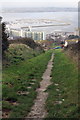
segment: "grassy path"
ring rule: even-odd
[[[40,83],[40,88],[37,89],[38,94],[34,104],[32,108],[30,113],[29,114],[26,119],[27,120],[27,118],[37,118],[35,119],[41,118],[45,118],[47,114],[47,111],[45,109],[45,102],[47,98],[48,94],[46,91],[45,93],[45,91],[50,84],[51,84],[50,79],[51,79],[50,74],[51,76],[51,70],[53,66],[52,63],[53,65],[53,60],[54,56],[53,53],[51,59],[48,63],[47,68],[44,73],[42,77],[43,79]]]
[[[49,94],[48,98],[46,102],[46,106],[48,113],[47,117],[50,118],[77,118],[79,114],[78,111],[78,70],[75,64],[68,58],[67,57],[66,55],[59,50],[57,50],[55,51],[54,66],[52,70],[52,77],[51,81],[53,84],[48,87],[47,91]]]
[[[51,57],[52,51],[48,51],[48,52],[42,54],[38,56],[27,61],[25,61],[17,65],[13,65],[7,68],[3,69],[3,89],[2,87],[3,91],[3,118],[23,118],[29,113],[31,108],[34,103],[34,99],[36,98],[37,94],[36,90],[39,86],[40,88],[40,81],[42,80],[42,76]]]

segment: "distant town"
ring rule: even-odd
[[[63,41],[67,39],[70,35],[79,36],[79,29],[76,28],[74,32],[68,32],[59,30],[55,30],[50,33],[46,33],[46,31],[40,30],[42,31],[38,31],[38,29],[44,27],[42,28],[46,27],[53,26],[63,25],[61,26],[69,25],[69,23],[65,23],[65,22],[63,23],[63,21],[60,21],[48,19],[19,19],[21,20],[17,20],[13,22],[12,21],[8,22],[6,22],[6,31],[9,36],[9,38],[7,39],[12,40],[19,38],[23,37],[22,38],[28,37],[26,38],[32,38],[34,40],[46,40],[51,39],[55,41],[59,41],[59,40]],[[37,28],[36,31],[32,28]],[[59,22],[62,22],[62,23],[59,24]]]
[[[29,26],[25,28],[9,28],[7,25],[6,31],[9,36],[9,38],[7,39],[12,40],[19,38],[23,38],[28,37],[26,38],[31,38],[36,41],[37,40],[48,40],[49,39],[50,40],[51,39],[55,41],[60,41],[58,40],[63,41],[67,39],[69,39],[67,38],[71,35],[75,36],[79,36],[79,29],[77,29],[73,32],[68,32],[57,30],[54,31],[50,33],[49,34],[43,31],[37,32],[39,31],[32,31],[30,26]]]

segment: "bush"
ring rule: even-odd
[[[4,51],[8,49],[9,44],[8,41],[8,37],[5,31],[5,23],[2,23],[2,54],[4,54]]]

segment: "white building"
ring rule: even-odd
[[[18,29],[13,29],[11,30],[10,31],[10,35],[11,35],[15,37],[19,37],[17,36],[23,37],[32,38],[34,40],[45,40],[45,33],[43,32],[34,32],[21,29],[22,30]]]
[[[16,37],[21,36],[21,30],[19,29],[11,29],[10,32],[10,36]]]
[[[45,40],[45,37],[44,32],[25,32],[25,37],[30,38],[32,38],[34,40]]]
[[[79,28],[77,29],[76,29],[74,34],[80,36],[80,28]]]

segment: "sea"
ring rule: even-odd
[[[61,20],[63,23],[68,23],[71,25],[63,26],[54,26],[48,27],[36,28],[32,28],[32,31],[44,31],[48,33],[51,33],[55,31],[59,31],[70,32],[74,32],[78,27],[78,12],[25,12],[21,13],[23,12],[19,13],[21,12],[17,13],[19,12],[15,13],[16,12],[12,13],[14,12],[10,13],[0,13],[0,17],[1,16],[3,17],[3,21],[6,22],[12,22],[10,21],[16,22],[14,21],[19,20],[24,19],[22,20],[27,19],[50,19],[55,21],[55,20],[59,21],[58,23],[54,22],[54,24],[59,24]]]

